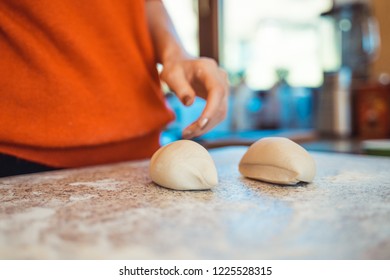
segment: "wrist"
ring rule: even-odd
[[[189,53],[185,51],[185,49],[179,46],[175,46],[177,47],[172,47],[165,50],[162,54],[160,58],[160,62],[163,66],[185,60],[193,59],[193,58]]]

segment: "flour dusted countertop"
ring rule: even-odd
[[[148,173],[148,161],[133,162],[4,178],[0,178],[0,259],[206,259],[390,259],[390,158],[339,154],[313,153],[318,168],[314,183],[295,186],[279,186],[243,178],[238,171],[238,163],[247,147],[230,147],[211,150],[219,175],[219,184],[213,191],[175,191],[159,187],[151,182]]]

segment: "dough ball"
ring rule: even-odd
[[[180,140],[162,147],[152,156],[149,169],[151,178],[157,184],[164,187],[177,190],[204,190],[214,188],[218,183],[218,177],[216,168],[213,160],[207,150],[202,146],[194,141],[186,140]]]
[[[289,139],[280,137],[269,137],[267,138],[263,138],[252,144],[242,158],[239,164],[239,170],[242,175],[246,177],[263,181],[280,184],[293,185],[301,181],[304,182],[311,182],[314,178],[316,171],[315,162],[308,152],[302,147]]]

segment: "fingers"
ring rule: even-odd
[[[183,72],[182,68],[175,67],[171,68],[168,67],[163,70],[160,76],[161,80],[163,80],[176,95],[186,107],[192,105],[195,99],[195,93],[193,89],[189,83],[184,72]]]
[[[186,128],[184,130],[182,136],[185,139],[190,139],[199,136],[203,134],[207,131],[206,128],[207,127],[209,123],[209,119],[205,117],[200,118],[194,122]]]
[[[223,92],[218,89],[212,92],[209,95],[206,106],[203,111],[200,117],[194,122],[184,129],[183,134],[183,138],[188,139],[194,138],[206,133],[220,123],[226,117],[227,109],[227,95]],[[222,99],[219,97],[223,96]]]
[[[205,65],[210,67],[199,68],[202,70],[197,73],[198,81],[201,83],[205,90],[205,98],[207,102],[205,107],[200,117],[183,131],[183,138],[190,139],[202,135],[214,127],[226,117],[228,101],[228,85],[227,76],[225,72],[217,67],[215,63],[212,65]]]
[[[226,117],[228,95],[229,89],[227,76],[226,72],[219,68],[217,64],[214,60],[206,58],[199,58],[201,59],[188,60],[173,64],[165,65],[160,77],[170,88],[174,92],[184,105],[189,106],[194,102],[196,94],[206,100],[206,105],[200,117],[183,131],[183,138],[190,139],[202,135],[214,127]]]

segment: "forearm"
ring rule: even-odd
[[[227,110],[227,103],[228,89],[227,74],[221,69],[220,69],[215,61],[209,58],[198,58],[192,57],[186,52],[179,39],[172,22],[162,2],[158,0],[147,0],[146,4],[146,8],[149,27],[158,63],[163,64],[163,69],[160,75],[160,79],[165,82],[181,101],[184,105],[189,106],[193,104],[196,96],[206,99],[206,105],[198,119],[183,130],[183,138],[192,138],[204,134],[225,118]]]
[[[158,63],[165,64],[171,61],[178,59],[188,58],[189,56],[182,45],[171,20],[162,2],[157,0],[147,0],[146,3],[146,8],[148,23]]]

